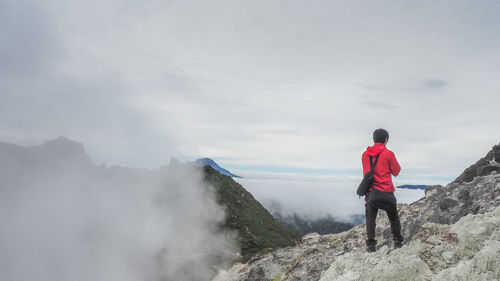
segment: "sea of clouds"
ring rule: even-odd
[[[271,209],[278,203],[282,213],[287,214],[296,213],[312,219],[322,218],[329,215],[342,221],[352,221],[358,215],[364,215],[364,198],[357,196],[356,189],[362,177],[349,177],[319,176],[310,175],[275,174],[266,173],[268,174],[253,174],[249,177],[235,179],[252,193],[266,208]],[[398,203],[411,203],[425,196],[424,190],[401,189],[397,189],[395,193]]]

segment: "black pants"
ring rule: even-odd
[[[365,206],[366,226],[367,236],[366,245],[376,245],[377,241],[375,239],[376,218],[379,209],[386,211],[390,221],[393,238],[394,241],[403,241],[403,238],[401,234],[401,227],[400,220],[398,215],[397,208],[396,199],[393,193],[383,192],[378,190],[374,190],[365,195]]]

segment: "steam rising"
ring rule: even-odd
[[[220,232],[216,227],[224,221],[224,210],[215,203],[212,188],[204,183],[200,169],[184,164],[171,164],[155,171],[124,168],[98,168],[83,160],[87,157],[74,148],[75,144],[60,139],[39,147],[23,148],[0,143],[0,250],[0,269],[2,281],[41,280],[87,281],[190,280],[209,280],[215,271],[214,264],[220,264],[235,251],[230,234]]]

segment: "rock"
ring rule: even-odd
[[[459,200],[464,202],[468,202],[471,198],[470,192],[466,189],[462,189],[462,191],[461,189],[458,195],[458,198]]]
[[[495,162],[500,163],[500,144],[496,144],[498,145],[493,146],[493,157],[495,161]]]
[[[425,191],[425,198],[428,199],[434,198],[438,196],[442,190],[443,186],[439,185],[433,185],[435,186],[428,187]]]
[[[478,167],[476,170],[476,174],[479,176],[483,176],[491,174],[493,172],[498,173],[500,170],[500,166],[494,165],[485,165],[487,166]]]
[[[310,233],[303,236],[302,238],[302,242],[318,242],[318,241],[321,236],[321,235],[315,232],[314,233]]]
[[[264,272],[262,268],[260,267],[254,267],[256,268],[252,268],[252,269],[249,273],[249,278],[246,280],[251,281],[264,281]]]
[[[469,215],[463,218],[453,225],[441,225],[432,223],[424,224],[422,228],[411,243],[403,248],[391,251],[386,246],[375,253],[350,253],[339,257],[323,275],[320,281],[343,280],[341,281],[360,280],[427,280],[437,281],[460,280],[500,280],[500,206],[492,212],[476,215]]]
[[[439,202],[439,208],[442,210],[446,210],[450,208],[458,205],[458,201],[450,198],[442,198]]]

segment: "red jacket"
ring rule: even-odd
[[[391,175],[396,176],[400,173],[401,168],[393,152],[387,149],[384,144],[380,143],[376,143],[372,146],[367,148],[367,150],[362,154],[363,175],[370,171],[370,160],[369,156],[373,156],[371,161],[375,161],[376,156],[380,154],[379,158],[375,167],[374,170],[373,188],[386,192],[394,192],[395,190],[392,180]],[[370,190],[374,190],[371,187]]]

